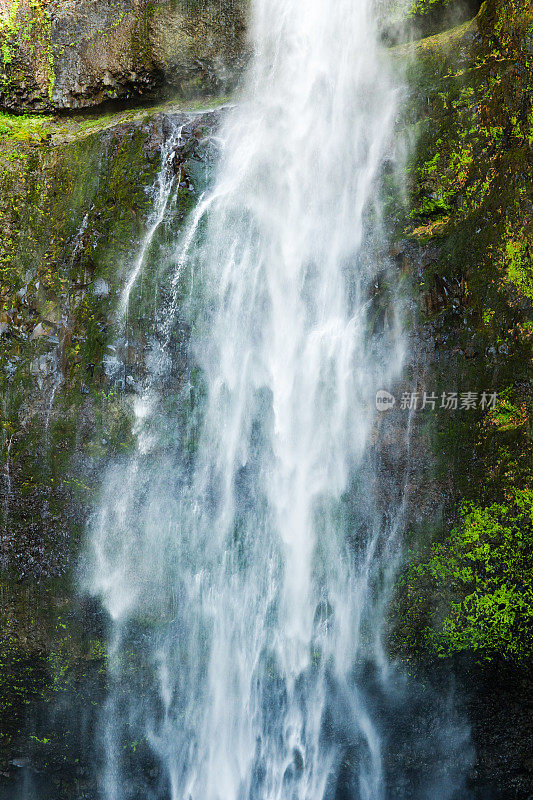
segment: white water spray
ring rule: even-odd
[[[376,390],[389,386],[401,367],[403,347],[386,258],[379,187],[392,150],[397,91],[379,45],[372,0],[254,0],[252,27],[254,54],[240,103],[228,113],[223,134],[225,148],[212,194],[204,199],[178,244],[172,288],[176,293],[185,268],[194,287],[180,309],[193,328],[190,356],[202,371],[194,414],[202,420],[185,448],[159,386],[173,359],[169,341],[179,303],[171,302],[162,323],[162,344],[151,358],[152,377],[137,404],[139,445],[132,459],[109,473],[92,530],[87,586],[101,597],[112,619],[111,660],[114,683],[103,722],[106,756],[101,789],[106,800],[141,796],[177,800],[238,800],[246,798],[317,800],[335,795],[348,735],[354,752],[352,797],[379,800],[386,796],[380,737],[362,687],[354,678],[354,664],[370,663],[379,670],[385,664],[381,649],[382,579],[392,562],[401,509],[380,512],[369,448]],[[156,765],[151,778],[135,777],[124,753],[133,735],[146,741]],[[146,239],[124,291],[121,308],[125,307],[169,195],[163,186]],[[389,305],[379,333],[372,330],[373,296],[380,285],[389,285]]]

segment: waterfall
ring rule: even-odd
[[[382,641],[384,611],[402,523],[401,496],[385,508],[375,457],[375,398],[377,390],[391,388],[401,371],[404,349],[394,272],[389,262],[380,187],[394,157],[394,132],[399,90],[379,42],[372,0],[254,0],[251,24],[253,55],[238,102],[224,114],[222,151],[213,184],[176,238],[166,300],[160,308],[144,389],[136,400],[136,451],[109,470],[103,483],[100,505],[90,526],[85,587],[100,597],[109,615],[110,688],[99,735],[102,746],[102,799],[167,798],[174,800],[319,800],[342,796],[363,800],[412,796],[387,788],[383,712],[371,699],[390,678]],[[157,207],[123,297],[125,308],[154,230],[167,210],[170,184],[160,179]],[[181,318],[191,331],[187,357],[193,366],[184,385],[174,380],[174,332]],[[381,325],[373,325],[380,286],[388,298]]]

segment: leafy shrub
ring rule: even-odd
[[[441,656],[464,650],[474,650],[483,658],[490,658],[496,653],[521,661],[533,655],[533,490],[513,490],[509,504],[493,504],[484,508],[465,503],[461,508],[461,520],[444,543],[433,544],[429,561],[410,566],[406,582],[415,590],[424,593],[430,583],[433,596],[451,593],[452,597],[463,598],[458,602],[449,602],[445,617],[436,624],[429,624],[424,632],[427,643]]]

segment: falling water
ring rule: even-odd
[[[389,387],[402,369],[403,347],[393,273],[388,262],[379,187],[393,159],[398,90],[378,39],[372,0],[254,0],[252,24],[254,54],[239,103],[227,113],[222,134],[224,146],[213,189],[204,196],[176,244],[170,299],[160,310],[159,334],[148,359],[149,377],[136,405],[137,452],[108,473],[91,531],[86,586],[101,598],[110,618],[110,689],[99,735],[102,746],[101,796],[107,800],[141,797],[178,800],[313,799],[341,796],[366,800],[409,796],[386,786],[384,711],[373,706],[367,682],[387,683],[388,667],[381,641],[388,580],[395,563],[402,511],[401,500],[385,509],[372,453],[376,390]],[[191,330],[189,382],[172,387],[173,335],[180,314]],[[378,287],[386,287],[387,307],[381,326],[373,325]],[[167,207],[168,185],[162,184],[148,237]],[[122,299],[126,303],[145,255],[144,243]],[[182,404],[187,404],[187,424],[178,421]]]
[[[176,176],[172,167],[172,159],[181,142],[182,125],[168,135],[161,149],[161,165],[157,176],[153,194],[153,206],[149,221],[147,230],[143,238],[133,265],[127,277],[119,302],[119,318],[121,322],[127,317],[131,292],[139,277],[143,268],[147,254],[158,230],[164,219],[173,192],[179,188],[180,174]]]

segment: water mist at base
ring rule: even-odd
[[[403,518],[401,492],[386,506],[375,462],[374,397],[400,374],[404,350],[394,274],[387,260],[380,188],[393,160],[398,91],[378,39],[371,0],[254,0],[252,21],[253,57],[239,104],[228,112],[222,133],[224,147],[214,184],[177,238],[172,270],[149,357],[147,382],[136,402],[136,452],[105,475],[100,506],[91,525],[84,587],[101,598],[110,618],[109,696],[101,720],[102,763],[101,794],[105,800],[140,798],[195,800],[350,798],[453,797],[457,788],[448,736],[436,737],[432,717],[420,712],[427,725],[420,737],[436,758],[440,771],[425,765],[422,779],[398,770],[392,786],[386,749],[420,724],[406,724],[408,688],[388,664],[381,641],[384,612],[397,559]],[[179,317],[190,328],[188,384],[173,379],[174,340]],[[375,296],[388,297],[377,325]],[[180,405],[187,404],[187,424],[178,423]]]

